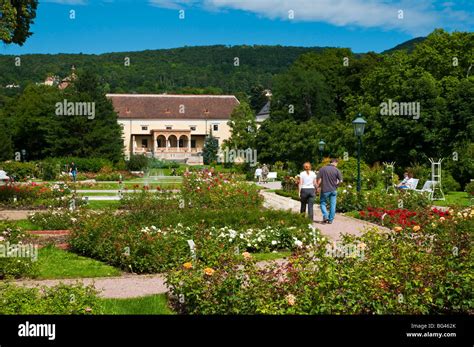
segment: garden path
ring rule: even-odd
[[[39,212],[36,210],[0,210],[0,220],[18,220],[27,219],[30,214],[34,214],[35,212]]]
[[[100,292],[99,296],[106,298],[128,298],[145,296],[149,295],[166,293],[168,291],[162,274],[145,275],[127,274],[117,277],[88,278],[66,279],[42,280],[18,280],[13,283],[27,287],[44,286],[50,287],[61,283],[70,285],[69,284],[83,283],[85,285],[92,285]]]
[[[336,213],[336,218],[332,224],[325,224],[321,223],[322,219],[322,215],[318,205],[315,205],[314,210],[314,220],[313,225],[320,230],[322,234],[332,240],[336,241],[341,239],[343,234],[350,234],[359,236],[365,228],[377,226],[380,229],[389,230],[386,228],[381,227],[369,222],[346,216],[340,213]],[[265,199],[264,206],[269,208],[285,210],[290,210],[295,212],[299,212],[300,206],[299,202],[290,198],[278,195],[272,192],[261,191],[261,193]]]

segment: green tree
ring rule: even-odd
[[[10,160],[13,159],[13,146],[10,134],[8,133],[7,128],[1,121],[0,124],[0,161]]]
[[[253,111],[256,113],[260,112],[260,111],[265,105],[268,101],[268,97],[266,95],[266,91],[264,87],[260,84],[253,87],[252,88],[250,92],[250,105]]]
[[[38,3],[38,0],[0,0],[0,40],[7,44],[14,43],[21,46],[32,33],[29,31],[30,27],[34,20]]]
[[[206,137],[203,149],[203,161],[205,165],[208,165],[217,161],[217,154],[219,149],[218,140],[214,137],[212,133],[212,129],[210,129],[210,133]]]
[[[243,102],[233,110],[228,124],[230,128],[231,136],[228,140],[224,141],[224,146],[234,149],[240,149],[255,148],[255,141],[257,130],[254,111],[250,108],[249,104]]]
[[[47,138],[48,148],[46,155],[51,156],[67,156],[69,155],[81,157],[99,157],[108,159],[114,162],[118,162],[123,157],[123,151],[122,130],[119,124],[117,115],[110,100],[107,99],[99,85],[97,76],[89,71],[84,71],[79,76],[72,86],[65,89],[63,96],[65,97],[58,102],[68,101],[66,102],[87,103],[92,106],[95,111],[94,116],[78,115],[69,116],[65,115],[54,117],[53,125],[49,129]]]

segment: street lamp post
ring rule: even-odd
[[[323,153],[325,146],[326,143],[322,140],[318,143],[319,148],[320,160],[321,162],[323,158]]]
[[[357,118],[352,122],[354,126],[354,131],[355,135],[358,139],[357,165],[357,192],[361,192],[361,184],[360,163],[362,141],[361,139],[364,133],[366,123],[368,123],[361,117],[360,113]]]

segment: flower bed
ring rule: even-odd
[[[55,207],[62,206],[67,206],[72,196],[72,192],[66,184],[56,184],[52,185],[44,184],[37,184],[33,182],[28,184],[11,184],[0,186],[0,206],[9,207],[23,207],[27,206],[32,207],[44,207],[51,206]]]
[[[27,235],[20,229],[11,227],[8,222],[0,222],[0,279],[10,278],[31,277],[36,277],[38,269],[36,261],[37,259],[37,249],[32,243],[26,243]]]
[[[436,221],[451,219],[454,210],[446,211],[428,208],[419,208],[415,211],[411,211],[407,209],[395,209],[375,208],[369,207],[365,210],[359,211],[359,218],[381,225],[392,228],[396,231],[400,231],[404,229],[411,228],[418,226],[420,228]]]
[[[198,210],[164,211],[157,215],[143,211],[118,216],[110,212],[104,212],[89,218],[81,218],[73,225],[70,241],[71,249],[77,253],[101,260],[126,270],[141,273],[149,273],[160,272],[192,258],[188,240],[193,240],[195,244],[195,257],[216,265],[221,254],[229,250],[233,252],[256,251],[270,251],[282,249],[295,249],[311,242],[320,234],[309,228],[307,222],[302,216],[280,211],[261,211],[256,215],[257,211],[239,208],[233,210],[230,215],[228,210],[210,210],[206,212]]]
[[[359,237],[344,237],[341,248],[355,246],[360,251],[353,256],[339,255],[329,252],[331,245],[322,239],[315,247],[303,248],[292,256],[287,263],[264,267],[257,265],[250,255],[222,258],[223,262],[213,265],[201,260],[184,263],[167,273],[167,283],[170,289],[171,303],[177,312],[188,314],[435,314],[474,313],[474,303],[472,299],[472,288],[474,259],[471,248],[474,213],[466,211],[459,216],[455,214],[450,223],[443,222],[443,217],[435,217],[440,222],[428,224],[422,231],[406,233],[386,233],[372,228]]]
[[[236,206],[243,207],[253,208],[262,206],[263,198],[259,193],[259,188],[253,184],[249,184],[243,181],[234,180],[231,175],[217,174],[212,174],[206,171],[189,172],[184,174],[182,186],[181,190],[183,199],[186,207],[211,208],[225,209],[226,208],[232,208]]]

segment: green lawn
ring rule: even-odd
[[[86,206],[91,209],[98,209],[111,208],[115,208],[115,209],[119,207],[120,201],[116,200],[89,200],[88,204]]]
[[[433,201],[433,205],[440,206],[448,206],[452,205],[461,206],[466,206],[466,207],[470,206],[471,202],[469,201],[471,200],[466,192],[451,192],[447,194],[445,194],[445,199],[447,200],[441,201],[439,200]],[[473,198],[473,202],[474,204],[474,200]]]
[[[169,315],[175,313],[168,307],[166,294],[156,294],[158,295],[153,295],[135,298],[123,299],[101,299],[104,310],[104,314],[117,315]]]
[[[20,220],[16,220],[11,222],[18,227],[23,229],[24,230],[39,230],[43,229],[33,223],[27,219],[24,219]]]
[[[79,256],[73,253],[59,249],[53,246],[48,246],[39,250],[38,258],[39,274],[38,279],[45,279],[72,278],[100,277],[121,276],[121,271],[120,270],[96,260],[85,257]]]

